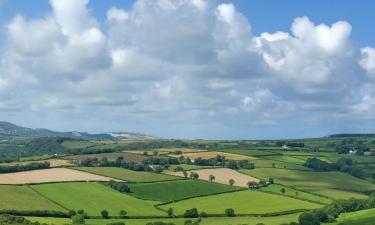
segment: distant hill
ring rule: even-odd
[[[375,134],[373,133],[341,133],[337,134],[334,134],[327,136],[332,138],[337,137],[375,137]]]
[[[28,128],[20,126],[4,121],[0,121],[0,136],[14,136],[37,137],[59,137],[79,139],[88,140],[131,140],[135,139],[139,140],[152,139],[158,139],[160,138],[149,135],[137,133],[129,132],[114,132],[106,133],[92,134],[85,132],[74,131],[70,132],[61,132],[40,128],[36,129]]]

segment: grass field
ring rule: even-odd
[[[211,168],[215,168],[215,166],[202,166],[190,164],[181,164],[177,165],[171,165],[168,170],[170,171],[174,171],[172,170],[177,167],[181,167],[185,170],[193,170],[200,169]]]
[[[123,157],[125,161],[138,162],[142,162],[145,158],[146,160],[146,156],[140,154],[136,154],[125,152],[116,152],[112,153],[108,153],[92,154],[77,155],[69,156],[65,157],[65,159],[72,160],[83,160],[89,158],[96,158],[100,159],[104,157],[105,157],[109,160],[113,161],[117,159],[119,157]]]
[[[321,205],[316,204],[292,198],[257,191],[245,190],[247,191],[242,191],[222,194],[188,199],[160,206],[164,209],[173,208],[177,215],[181,215],[188,209],[196,207],[199,211],[203,211],[209,214],[223,214],[226,208],[233,208],[237,214],[261,214],[299,209],[312,209],[321,207]]]
[[[47,199],[43,197],[27,186],[0,185],[0,210],[8,209],[21,210],[47,210],[66,211],[65,209],[59,206]]]
[[[280,169],[262,168],[251,170],[240,170],[247,174],[252,175],[259,178],[266,179],[270,177],[274,178],[276,183],[288,186],[292,186],[299,189],[320,194],[328,197],[337,198],[341,198],[342,196],[342,191],[349,191],[358,192],[375,189],[375,184],[350,176],[350,175],[338,172],[316,172]],[[336,196],[335,194],[335,189],[341,189]],[[352,192],[346,192],[348,197],[351,197]],[[331,193],[325,193],[328,189]],[[353,198],[358,194],[354,193]]]
[[[197,196],[202,195],[214,194],[219,193],[230,191],[239,190],[240,188],[219,184],[204,181],[184,180],[179,181],[172,181],[156,183],[144,183],[130,184],[131,191],[132,191],[131,195],[144,199],[147,199],[166,202],[169,201],[173,201],[185,198]]]
[[[108,210],[110,215],[117,216],[120,210],[126,210],[129,216],[158,216],[165,215],[165,214],[153,206],[159,202],[151,201],[141,200],[125,194],[116,191],[102,184],[90,182],[91,183],[86,182],[84,183],[63,183],[55,184],[33,185],[32,188],[45,197],[65,207],[66,208],[75,210],[84,209],[90,216],[99,216],[102,209]]]
[[[78,167],[74,169],[78,170],[109,177],[115,178],[121,180],[132,182],[153,182],[157,181],[174,180],[181,179],[180,177],[163,174],[159,174],[148,172],[139,172],[125,169],[121,168],[109,167]]]
[[[308,168],[301,165],[290,163],[282,162],[273,160],[265,159],[259,159],[257,160],[251,161],[254,162],[256,168],[273,168],[273,165],[275,165],[275,168],[284,169],[303,170],[309,171],[312,170]]]
[[[183,156],[186,158],[194,159],[199,158],[207,159],[214,158],[218,155],[223,156],[227,159],[236,160],[245,160],[256,159],[255,157],[242,155],[238,154],[228,153],[224,152],[212,151],[207,151],[203,152],[200,152],[184,153],[180,155],[175,155],[176,157]]]
[[[307,200],[315,202],[324,204],[328,204],[332,202],[332,200],[326,197],[324,197],[317,195],[312,194],[307,192],[301,191],[284,186],[276,184],[274,184],[261,188],[262,191],[270,192],[280,194],[287,196],[298,198],[303,200]],[[285,189],[285,193],[282,193],[281,190],[283,188]]]
[[[200,225],[231,225],[229,224],[237,225],[242,224],[251,225],[255,225],[259,223],[262,223],[266,225],[278,225],[291,222],[297,220],[299,214],[289,214],[289,215],[270,217],[240,217],[224,218],[222,217],[202,218]],[[177,225],[184,225],[184,221],[191,219],[179,218],[172,219],[110,219],[106,220],[102,219],[90,219],[86,220],[86,224],[95,225],[106,225],[110,223],[123,222],[127,225],[144,225],[150,222],[155,222],[160,221],[173,223]],[[71,219],[57,218],[28,217],[26,218],[34,222],[45,223],[60,225],[71,223]],[[190,220],[194,221],[197,219],[192,219]]]
[[[337,220],[337,224],[350,225],[373,225],[375,222],[375,209],[367,209],[369,210],[364,210],[348,213],[344,213],[339,216]]]

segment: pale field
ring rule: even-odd
[[[191,172],[198,173],[199,175],[199,179],[209,181],[209,176],[211,175],[215,176],[215,178],[214,182],[229,185],[229,180],[232,179],[235,181],[234,186],[243,187],[248,187],[247,183],[250,181],[254,181],[259,182],[259,179],[240,173],[238,171],[227,168],[216,168],[212,169],[203,169],[195,170],[188,172],[188,176]],[[169,172],[168,174],[179,176],[180,176],[184,177],[183,172]]]
[[[49,162],[50,163],[50,167],[57,167],[68,166],[72,166],[74,165],[67,160],[57,159],[49,159],[51,160],[47,160],[29,161],[18,162],[6,163],[0,163],[0,166],[4,166],[19,165],[25,165],[31,163]]]
[[[194,159],[198,158],[207,159],[214,158],[218,155],[223,156],[227,159],[232,160],[253,160],[258,158],[242,155],[229,153],[214,151],[205,151],[203,152],[199,152],[185,153],[181,154],[186,158],[189,157],[190,159]],[[181,155],[170,155],[173,156],[177,157],[181,156]]]
[[[92,174],[80,171],[63,168],[53,168],[47,169],[28,171],[11,173],[0,174],[0,184],[23,184],[44,183],[56,182],[79,181],[108,181],[112,179],[108,177]]]
[[[159,153],[157,154],[167,154],[171,153],[172,154],[176,152],[176,151],[180,151],[183,153],[190,153],[203,152],[207,150],[194,149],[188,148],[159,148],[161,149],[143,150],[145,151],[139,150],[128,150],[123,152],[126,152],[136,154],[143,154],[144,152],[148,152],[149,155],[152,155],[155,151]],[[181,155],[174,155],[178,157]]]

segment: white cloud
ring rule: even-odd
[[[6,24],[7,40],[0,66],[0,109],[17,108],[21,105],[26,110],[59,112],[73,110],[87,115],[94,111],[99,118],[108,118],[112,115],[146,116],[155,120],[161,118],[194,124],[205,120],[220,123],[227,121],[250,124],[261,121],[265,124],[274,124],[275,118],[303,118],[316,112],[315,117],[334,111],[347,115],[364,115],[372,112],[374,99],[364,71],[371,77],[375,74],[375,50],[370,47],[360,49],[351,38],[351,24],[342,20],[329,25],[322,24],[316,25],[306,17],[297,17],[291,26],[291,31],[264,32],[258,36],[252,34],[250,21],[232,4],[217,4],[213,1],[193,0],[138,0],[129,11],[115,7],[108,8],[106,21],[100,23],[92,16],[88,0],[50,0],[51,12],[40,18],[26,18],[18,14]],[[8,90],[22,90],[19,94]]]

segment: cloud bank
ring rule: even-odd
[[[307,17],[296,17],[289,31],[265,32],[257,36],[252,33],[251,22],[232,4],[217,4],[213,1],[195,0],[139,0],[128,10],[115,7],[108,9],[106,21],[99,21],[91,13],[89,0],[50,0],[51,11],[41,18],[28,18],[19,14],[5,24],[6,43],[1,53],[0,76],[0,114],[15,112],[19,117],[24,114],[33,115],[43,123],[51,123],[52,127],[89,123],[99,124],[84,127],[91,130],[100,129],[111,124],[116,129],[126,129],[159,132],[167,136],[208,137],[222,137],[238,128],[233,134],[251,138],[252,132],[248,132],[262,126],[283,128],[286,122],[323,124],[330,121],[373,119],[375,110],[375,49],[370,47],[361,48],[350,38],[352,28],[349,22],[339,21],[332,24],[316,24]],[[221,128],[206,135],[204,127],[211,129]]]

